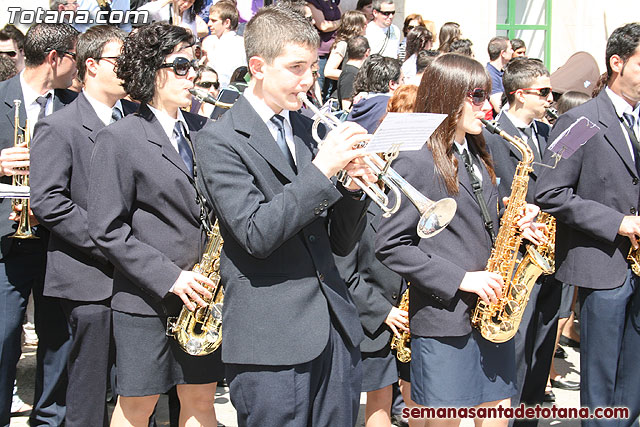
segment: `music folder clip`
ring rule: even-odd
[[[554,153],[551,157],[556,160],[553,166],[540,163],[533,163],[553,169],[557,166],[558,162],[563,158],[567,159],[572,155],[583,145],[601,129],[598,126],[583,116],[579,118],[559,135],[547,148]]]

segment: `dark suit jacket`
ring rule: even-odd
[[[344,255],[350,251],[363,230],[366,203],[347,197],[311,163],[317,149],[311,135],[311,121],[295,112],[290,113],[295,142],[298,174],[294,173],[262,120],[243,96],[220,120],[208,124],[198,135],[197,151],[206,190],[220,219],[224,244],[221,260],[221,273],[226,292],[223,313],[223,337],[222,353],[225,363],[268,365],[293,365],[307,362],[318,356],[328,343],[331,315],[350,343],[357,347],[363,336],[357,312],[347,288],[335,265],[332,250]]]
[[[168,292],[182,270],[190,270],[200,258],[204,236],[200,229],[200,208],[196,201],[196,192],[187,168],[158,121],[147,105],[142,104],[138,113],[126,117],[98,132],[91,160],[88,208],[89,232],[91,238],[114,266],[113,295],[111,306],[115,310],[129,313],[160,316],[177,313],[182,306],[178,297]],[[193,141],[195,132],[203,126],[207,118],[183,112]]]
[[[24,127],[27,118],[19,75],[17,75],[9,79],[0,83],[0,150],[14,146],[14,125],[15,107],[14,100],[18,99],[22,102],[20,106],[19,116],[20,120],[20,126]],[[12,210],[11,203],[11,199],[0,199],[0,248],[3,257],[8,255],[14,244],[17,244],[16,239],[11,239],[8,236],[14,233],[17,226],[15,221],[7,220]],[[56,89],[54,93],[53,101],[53,112],[57,111],[74,100],[78,93],[68,90]],[[31,248],[37,248],[44,251],[46,247],[46,239],[32,240],[28,242]],[[2,176],[0,180],[1,183],[11,184],[12,178],[8,176]],[[36,231],[37,235],[44,237],[41,229]]]
[[[105,126],[85,96],[81,94],[66,108],[56,112],[39,121],[34,131],[35,137],[32,142],[30,175],[31,207],[39,222],[51,232],[48,244],[44,295],[79,301],[100,301],[112,297],[112,266],[104,255],[95,245],[89,236],[87,213],[88,188],[91,156],[97,132]],[[124,113],[129,115],[138,105],[127,101],[122,101]]]
[[[501,197],[506,197],[510,196],[513,177],[516,171],[517,164],[522,160],[522,155],[514,146],[500,136],[489,132],[483,128],[483,135],[493,158],[496,176],[500,178],[499,187],[499,192]],[[542,122],[535,120],[537,130],[536,135],[542,156],[545,153],[550,130],[549,126]],[[542,167],[538,165],[533,165],[533,170],[529,175],[529,184],[526,199],[527,203],[533,203],[534,199],[536,182]],[[497,121],[505,132],[513,136],[520,136],[520,132],[511,121],[506,114],[500,114]]]
[[[464,292],[458,289],[466,272],[484,270],[492,247],[490,235],[485,228],[480,208],[473,193],[468,174],[464,168],[463,161],[459,157],[458,164],[459,194],[453,198],[457,201],[457,211],[451,223],[436,236],[426,239],[419,238],[416,228],[420,216],[416,208],[403,200],[399,210],[392,216],[381,220],[376,240],[376,255],[381,262],[410,282],[410,324],[412,334],[425,337],[462,336],[471,333],[470,312],[475,306],[477,299],[476,294]],[[430,150],[425,145],[418,151],[401,152],[392,167],[421,193],[433,201],[449,196],[435,171],[434,161]],[[483,192],[494,224],[498,224],[498,189],[492,183],[487,171],[482,167],[483,178],[482,182]]]
[[[366,337],[360,345],[361,352],[374,352],[382,349],[389,344],[392,332],[384,322],[393,306],[397,306],[401,295],[403,284],[403,278],[385,266],[375,258],[375,237],[382,215],[380,207],[374,203],[370,203],[367,213],[367,225],[360,240],[352,252],[345,257],[336,256],[336,263],[349,288],[359,313],[361,323]]]
[[[557,218],[556,259],[556,278],[561,281],[592,289],[611,289],[619,286],[624,282],[628,268],[626,259],[630,246],[629,238],[617,235],[623,216],[637,214],[640,194],[639,178],[618,117],[609,97],[603,89],[597,97],[569,111],[558,119],[550,135],[551,141],[581,116],[585,116],[600,127],[600,131],[589,140],[568,159],[563,159],[556,169],[544,169],[537,183],[536,202],[543,209]],[[550,161],[550,152],[544,158]]]

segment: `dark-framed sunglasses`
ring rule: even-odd
[[[16,57],[17,53],[16,51],[0,51],[0,54],[3,54],[9,56],[11,58],[12,58]]]
[[[76,58],[76,53],[74,52],[70,52],[65,50],[57,49],[48,49],[44,52],[47,53],[48,53],[55,50],[57,52],[63,56],[65,55],[69,55],[75,62]]]
[[[220,85],[221,84],[217,81],[215,82],[207,81],[203,81],[195,84],[197,86],[202,88],[207,89],[211,88],[212,86],[216,89],[219,89]]]
[[[546,87],[542,88],[524,88],[518,89],[526,92],[536,94],[542,97],[546,97],[552,92],[552,88],[550,87]],[[513,94],[518,90],[510,92],[510,94]]]
[[[379,9],[373,9],[379,13],[384,15],[388,17],[389,16],[393,15],[397,12],[395,10],[391,11],[383,11]]]
[[[117,61],[119,57],[120,56],[103,56],[95,58],[93,58],[97,61],[104,60],[110,60]]]
[[[165,63],[161,64],[160,68],[173,68],[174,73],[178,76],[185,76],[189,73],[189,68],[194,68],[192,69],[197,70],[198,66],[197,60],[190,60],[184,57],[177,57],[170,63]]]
[[[471,98],[472,105],[473,104],[477,106],[482,106],[487,99],[488,101],[488,94],[486,90],[482,88],[476,88],[472,90],[467,92],[467,96]]]

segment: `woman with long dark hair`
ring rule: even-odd
[[[484,270],[492,248],[491,231],[486,227],[479,202],[472,189],[471,181],[479,181],[491,221],[498,225],[498,193],[491,158],[482,136],[482,120],[489,109],[490,80],[483,66],[473,59],[458,54],[446,54],[435,58],[427,68],[418,90],[415,112],[448,114],[447,118],[419,151],[401,152],[392,167],[419,191],[433,201],[452,196],[458,203],[456,216],[440,234],[427,239],[420,239],[415,229],[420,215],[410,203],[403,203],[397,213],[381,220],[376,241],[377,258],[410,283],[409,322],[412,336],[411,397],[417,404],[432,407],[508,407],[515,392],[515,358],[513,341],[497,344],[486,340],[471,326],[470,315],[478,299],[494,303],[501,297],[502,279],[500,275]],[[535,240],[540,234],[532,224],[536,208],[528,205],[519,224],[524,235]],[[459,419],[429,419],[427,425],[458,425]],[[483,420],[483,425],[507,426],[507,419]],[[470,166],[469,173],[465,165],[465,159]]]

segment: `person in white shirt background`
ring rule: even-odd
[[[373,20],[367,25],[366,36],[369,42],[372,54],[378,54],[393,58],[397,58],[399,45],[401,37],[400,29],[392,23],[396,10],[393,0],[374,0],[372,4],[373,6]]]
[[[208,65],[214,68],[217,72],[221,88],[225,88],[229,84],[231,76],[236,68],[247,65],[244,47],[244,41],[242,36],[237,35],[236,31],[238,24],[239,16],[238,11],[232,3],[228,2],[219,2],[211,6],[208,25],[211,32],[211,37],[217,38],[207,52],[207,57],[209,58]]]

